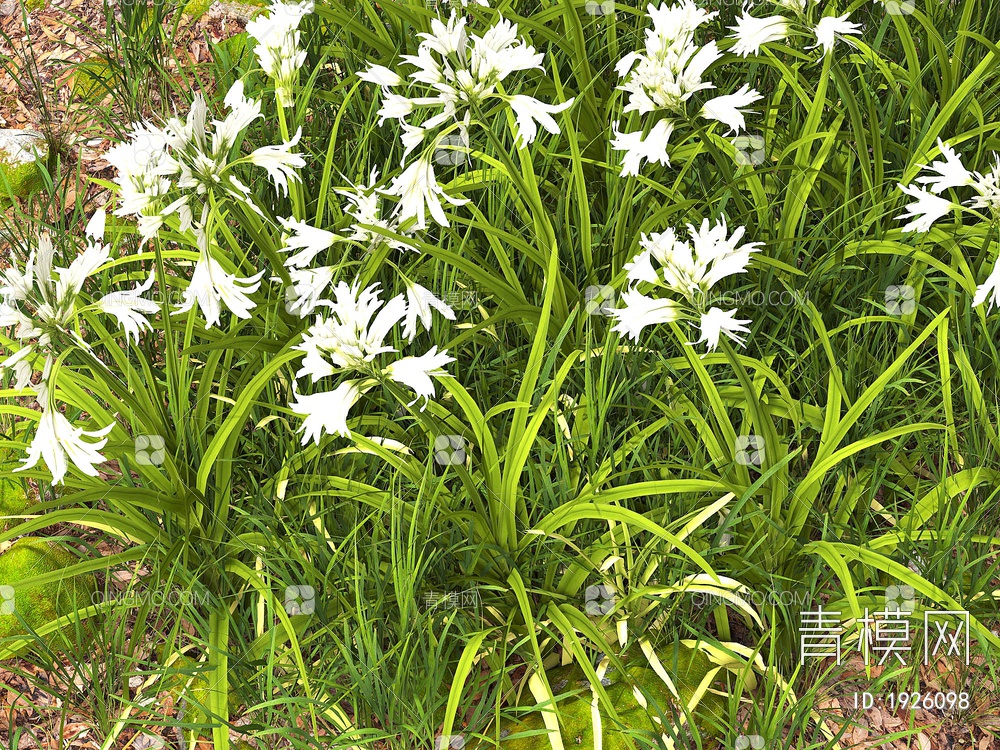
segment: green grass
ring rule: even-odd
[[[763,164],[741,168],[720,128],[697,123],[677,132],[669,167],[647,166],[637,178],[619,177],[619,155],[606,145],[611,121],[636,130],[642,118],[623,114],[614,62],[643,43],[644,12],[620,3],[615,17],[587,15],[583,2],[500,3],[468,11],[477,30],[499,9],[545,54],[544,68],[523,76],[518,92],[577,104],[557,118],[562,132],[516,150],[506,111],[491,105],[475,115],[469,164],[436,167],[441,184],[471,201],[414,239],[419,255],[338,243],[324,257],[339,279],[381,283],[391,297],[402,273],[438,294],[471,290],[476,302],[420,338],[458,358],[424,412],[395,386],[375,387],[350,412],[353,437],[300,446],[300,419],[287,408],[298,363],[293,348],[307,323],[285,313],[280,285],[262,285],[253,316],[206,331],[197,313],[156,317],[155,330],[132,349],[95,313],[81,318],[101,353],[68,359],[58,384],[69,415],[90,429],[117,421],[104,454],[118,462],[111,482],[75,474],[55,493],[41,467],[19,475],[42,484],[42,502],[0,541],[64,526],[119,542],[111,554],[75,561],[67,574],[147,569],[132,600],[103,601],[82,611],[113,676],[85,695],[66,695],[115,743],[134,729],[174,729],[229,746],[228,720],[247,716],[259,742],[304,747],[430,748],[438,735],[464,735],[467,747],[556,748],[555,735],[508,740],[504,732],[558,728],[564,746],[589,745],[592,698],[608,731],[605,744],[655,747],[665,733],[680,747],[732,747],[741,734],[796,748],[835,748],[846,726],[822,707],[841,674],[833,666],[798,662],[801,613],[820,604],[853,620],[884,604],[887,586],[913,587],[917,637],[924,608],[969,610],[978,665],[952,665],[961,686],[993,678],[997,626],[998,316],[970,303],[999,251],[995,221],[971,225],[947,216],[927,235],[902,234],[896,220],[906,200],[897,188],[934,157],[938,136],[961,149],[966,165],[986,172],[1000,143],[999,16],[995,2],[927,0],[908,16],[890,16],[875,2],[835,6],[866,27],[855,48],[841,43],[824,62],[795,38],[745,62],[728,55],[710,73],[721,94],[750,81],[763,95],[747,125],[766,140]],[[381,185],[400,171],[399,129],[378,123],[379,91],[353,76],[371,61],[393,67],[401,54],[413,54],[434,13],[423,2],[329,0],[302,27],[307,56],[296,106],[276,117],[269,88],[243,36],[221,43],[204,75],[215,113],[233,80],[264,97],[267,116],[248,130],[246,148],[278,142],[301,125],[309,165],[288,199],[246,173],[256,200],[272,216],[299,215],[334,232],[352,225],[336,192],[380,169]],[[584,310],[587,286],[610,283],[620,291],[642,235],[721,214],[764,246],[746,274],[725,282],[752,324],[747,347],[702,355],[685,321],[647,329],[636,345]],[[113,19],[101,82],[116,104],[94,113],[118,133],[133,119],[170,112],[146,84],[191,100],[196,73],[163,76],[166,5]],[[196,254],[173,218],[154,245],[140,250],[126,223],[113,225],[117,262],[94,297],[157,273],[161,304],[176,303]],[[227,259],[241,277],[273,265],[281,231],[231,202],[219,209]],[[85,648],[40,637],[26,656],[51,669],[87,661]],[[21,452],[31,436],[29,411],[9,397],[3,408],[4,446]],[[913,665],[853,683],[872,692],[928,689]],[[462,435],[468,459],[445,467],[434,462],[435,437]],[[165,436],[163,466],[135,462],[135,435]],[[85,211],[47,219],[60,247],[73,247]],[[902,283],[915,287],[914,310],[900,317],[887,311],[885,289]],[[617,676],[633,668],[648,708],[638,711],[630,685],[600,683],[601,656]],[[312,587],[315,612],[288,612],[284,600],[288,586]],[[159,689],[187,701],[182,717],[142,704]],[[765,440],[760,467],[737,461],[739,436]],[[586,610],[596,584],[615,591],[614,609],[595,617]],[[738,9],[726,5],[709,30],[721,40]],[[149,604],[149,591],[186,591],[186,600]],[[680,643],[702,648],[692,682]],[[996,712],[995,695],[955,720]],[[651,661],[683,685],[676,701]],[[128,676],[143,676],[144,693],[128,694]],[[392,451],[373,437],[396,440],[408,450]]]

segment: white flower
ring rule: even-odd
[[[804,13],[807,5],[806,0],[775,0],[777,5],[791,11],[800,14]]]
[[[508,101],[515,114],[518,130],[515,141],[518,146],[533,143],[537,133],[537,127],[536,123],[541,125],[546,131],[552,134],[558,134],[561,130],[551,115],[568,109],[573,104],[574,98],[560,104],[553,105],[545,104],[530,96],[516,95],[509,97]]]
[[[400,85],[403,80],[398,74],[385,66],[374,64],[370,64],[368,69],[358,74],[358,77],[362,80],[376,84],[383,87],[392,87]]]
[[[160,309],[157,304],[140,296],[151,288],[155,278],[152,272],[146,282],[141,285],[137,284],[132,291],[110,293],[102,298],[99,302],[100,308],[105,312],[115,316],[126,334],[126,341],[132,340],[137,342],[141,330],[150,330],[151,326],[144,314],[154,314]]]
[[[332,280],[335,270],[331,265],[314,269],[290,269],[290,278],[293,284],[286,288],[286,310],[291,314],[296,314],[301,318],[307,316],[318,306],[331,304],[321,298]]]
[[[104,159],[118,171],[114,180],[119,186],[119,207],[114,213],[119,216],[140,215],[157,198],[169,192],[171,185],[167,170],[172,169],[174,163],[167,151],[167,137],[163,130],[148,124],[136,124],[130,132],[131,140],[114,146],[106,152]]]
[[[705,342],[708,351],[714,351],[718,344],[720,335],[724,334],[742,347],[745,341],[736,334],[743,333],[749,333],[749,329],[744,325],[752,321],[735,319],[737,310],[724,311],[717,307],[713,307],[706,313],[702,314],[700,324],[701,336],[696,343]]]
[[[992,170],[984,175],[977,172],[973,176],[972,186],[980,194],[967,203],[974,208],[990,209],[996,214],[1000,214],[1000,155],[994,154],[997,161]]]
[[[645,137],[641,131],[630,133],[622,133],[617,130],[618,122],[613,123],[613,131],[616,137],[610,144],[612,149],[625,151],[622,162],[621,176],[638,175],[644,160],[655,161],[665,166],[669,166],[669,156],[667,152],[667,145],[674,126],[673,121],[668,119],[660,119]]]
[[[33,468],[42,457],[51,474],[53,484],[62,484],[69,467],[69,460],[81,471],[88,476],[99,476],[95,467],[106,460],[99,452],[105,445],[107,441],[105,437],[114,427],[114,423],[98,431],[85,431],[81,428],[74,427],[56,408],[50,406],[43,410],[33,439],[22,465],[13,471],[21,471]],[[84,438],[103,438],[88,443]]]
[[[457,199],[450,196],[438,185],[431,162],[428,158],[420,158],[415,161],[400,174],[396,176],[385,192],[399,197],[400,201],[397,208],[397,214],[401,222],[411,218],[416,218],[415,227],[421,229],[426,227],[426,210],[440,225],[449,226],[441,201],[443,199],[454,206],[463,205],[469,201],[465,199]]]
[[[762,98],[762,95],[745,84],[740,90],[733,94],[720,96],[710,100],[704,104],[700,114],[704,118],[719,121],[729,126],[732,131],[737,132],[745,128],[745,118],[739,108],[744,107]]]
[[[452,357],[448,356],[446,352],[437,352],[436,346],[420,357],[409,356],[395,361],[382,371],[385,376],[412,389],[417,395],[416,399],[407,405],[411,405],[420,399],[424,399],[424,409],[428,399],[435,397],[435,388],[430,376],[439,377],[449,376],[441,367],[456,360]]]
[[[196,301],[205,318],[207,329],[220,324],[221,303],[239,318],[246,319],[251,317],[249,311],[257,305],[246,295],[256,292],[259,287],[264,270],[250,278],[240,278],[226,272],[218,261],[203,251],[197,263],[188,287],[184,292],[184,301],[177,309],[178,313],[188,311]]]
[[[936,172],[938,175],[927,175],[916,178],[917,182],[929,185],[932,193],[939,194],[950,187],[958,187],[973,184],[974,180],[972,173],[965,169],[960,156],[947,144],[939,138],[937,142],[940,153],[944,157],[944,161],[938,160],[923,168]]]
[[[15,378],[13,387],[18,390],[22,390],[28,387],[31,383],[31,379],[34,371],[32,365],[28,360],[35,352],[34,348],[29,345],[23,347],[3,361],[0,365],[0,371],[10,369],[14,370]]]
[[[102,208],[98,208],[92,215],[85,229],[85,235],[86,237],[99,242],[103,241],[106,225],[106,211]]]
[[[633,260],[625,264],[624,268],[627,272],[627,276],[628,280],[634,283],[642,281],[653,283],[659,282],[659,277],[652,265],[652,251],[648,248],[634,257]]]
[[[453,309],[421,285],[407,281],[407,311],[403,330],[403,334],[410,342],[417,334],[417,319],[421,321],[425,330],[430,330],[432,318],[432,307],[449,320],[455,320],[455,313]]]
[[[745,57],[759,54],[761,46],[770,42],[785,40],[788,34],[789,21],[785,17],[776,15],[763,18],[756,18],[752,16],[744,9],[743,14],[736,22],[737,26],[727,27],[735,33],[731,36],[737,40],[731,49],[732,53]]]
[[[314,227],[303,221],[298,221],[291,217],[287,218],[279,217],[279,221],[286,230],[293,234],[284,241],[281,251],[286,252],[299,251],[285,260],[284,265],[290,268],[298,267],[303,268],[309,266],[317,254],[329,248],[340,238],[334,233]]]
[[[908,204],[905,208],[905,213],[896,220],[913,219],[902,228],[902,232],[925,232],[929,231],[934,221],[949,213],[956,206],[950,201],[935,195],[925,189],[914,186],[906,186],[899,184],[899,188],[908,195],[916,199],[915,203]]]
[[[363,392],[360,386],[361,381],[342,381],[333,391],[309,395],[295,394],[297,400],[289,406],[293,412],[306,416],[301,429],[304,433],[302,441],[303,446],[312,440],[318,445],[323,434],[329,434],[350,437],[351,433],[347,426],[347,419],[351,408],[356,404]]]
[[[983,284],[978,286],[975,293],[973,301],[973,306],[978,306],[989,298],[988,310],[995,306],[1000,306],[1000,258],[998,258],[990,275]]]
[[[306,354],[296,378],[310,375],[313,381],[334,373],[338,369],[351,369],[366,372],[370,369],[369,364],[378,354],[396,351],[394,347],[386,344],[385,339],[392,327],[403,319],[407,311],[407,305],[403,295],[398,295],[385,303],[380,299],[378,285],[372,285],[361,291],[358,281],[351,285],[341,281],[334,290],[334,302],[328,303],[332,314],[327,318],[319,317],[303,337],[303,342],[294,348]]]
[[[300,39],[299,24],[304,16],[312,13],[314,8],[312,0],[298,3],[273,2],[269,9],[269,14],[260,16],[246,23],[246,33],[258,42],[254,50],[262,69],[274,81],[276,98],[279,106],[288,107],[294,103],[294,86],[298,79],[299,70],[305,62],[306,52],[299,48]]]
[[[745,233],[745,227],[738,227],[729,238],[725,217],[712,226],[706,218],[698,229],[689,224],[690,243],[678,240],[672,229],[641,237],[640,244],[661,264],[663,283],[674,291],[686,297],[697,306],[703,302],[706,294],[718,281],[731,275],[744,272],[749,262],[752,252],[758,251],[762,243],[739,244]]]
[[[396,221],[385,220],[381,217],[380,202],[380,194],[386,192],[374,188],[378,178],[378,169],[373,169],[368,186],[356,186],[352,189],[337,189],[337,193],[348,199],[349,204],[343,211],[355,219],[350,228],[354,231],[346,239],[369,245],[367,249],[372,249],[379,243],[384,242],[394,249],[398,250],[418,252],[416,248],[403,241],[385,237],[378,229],[383,229],[387,232],[406,235],[410,230],[403,230]],[[371,230],[361,225],[367,225],[376,228]]]
[[[611,310],[611,315],[619,321],[613,329],[623,335],[628,335],[636,342],[643,328],[650,325],[672,322],[678,319],[680,314],[678,304],[672,299],[657,299],[645,296],[634,289],[629,289],[620,296],[625,303],[625,307]]]
[[[103,245],[90,245],[72,261],[68,269],[52,269],[59,274],[56,286],[56,305],[62,305],[70,303],[79,293],[82,289],[84,282],[102,266],[110,260],[110,252],[108,247]]]
[[[862,29],[861,25],[846,20],[850,14],[845,14],[839,17],[827,16],[821,19],[813,30],[818,43],[807,48],[823,47],[823,57],[833,49],[837,37],[850,34],[858,35]]]
[[[300,127],[291,141],[281,144],[261,147],[252,152],[247,158],[253,163],[265,168],[279,193],[288,194],[287,180],[298,181],[299,177],[295,169],[305,167],[305,162],[301,155],[290,153],[290,149],[298,144],[301,134]]]

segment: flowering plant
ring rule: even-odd
[[[239,712],[259,715],[290,694],[298,712],[281,726],[357,744],[382,740],[407,750],[457,735],[501,747],[517,716],[556,747],[577,737],[556,670],[574,664],[583,679],[589,747],[641,714],[665,747],[681,746],[728,709],[740,717],[748,697],[790,696],[800,601],[757,607],[752,594],[791,587],[860,620],[882,578],[897,577],[951,609],[982,606],[943,579],[933,583],[903,557],[922,545],[955,546],[933,523],[938,508],[994,482],[1000,441],[977,373],[990,371],[988,356],[966,342],[992,325],[1000,281],[995,234],[1000,166],[971,95],[998,80],[993,47],[962,83],[943,50],[979,43],[963,22],[947,43],[924,14],[909,20],[880,5],[783,0],[767,11],[669,0],[638,8],[624,4],[420,2],[274,2],[248,23],[243,46],[217,47],[216,90],[197,90],[169,116],[132,122],[107,153],[106,205],[57,226],[34,226],[0,280],[6,446],[22,452],[15,474],[41,486],[47,504],[0,540],[62,522],[115,536],[118,547],[100,563],[109,571],[146,560],[157,582],[176,574],[199,597],[159,653],[195,654],[205,667],[204,715],[216,747],[227,748]],[[652,694],[622,677],[638,659],[658,681]],[[808,743],[837,733],[808,711]],[[1000,644],[974,611],[969,629],[991,648]],[[985,424],[980,442],[958,430],[961,415]],[[697,665],[690,691],[676,679],[683,663]],[[110,609],[101,603],[82,614],[96,620]]]

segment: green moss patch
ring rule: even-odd
[[[80,561],[76,555],[41,538],[25,537],[18,540],[0,556],[0,638],[22,635],[28,632],[25,623],[35,631],[62,616],[91,605],[95,585],[93,577],[87,574],[58,578],[50,583],[25,587],[22,581],[49,573],[57,573]]]
[[[41,135],[32,131],[13,129],[0,129],[0,171],[3,177],[3,189],[0,196],[4,202],[9,203],[11,197],[24,198],[44,185],[42,174],[43,163],[39,162],[47,156],[48,151],[46,143]]]
[[[609,670],[603,683],[607,694],[618,715],[618,723],[601,707],[602,742],[604,750],[634,750],[640,746],[633,737],[640,736],[651,738],[662,733],[653,717],[663,716],[664,721],[683,714],[679,704],[663,681],[648,664],[640,651],[626,654],[624,673]],[[595,747],[591,709],[592,693],[589,682],[581,668],[575,664],[549,670],[545,675],[557,698],[564,748]],[[502,750],[550,750],[542,713],[536,709],[527,711],[516,719],[500,721],[500,733]],[[689,701],[703,678],[714,667],[701,651],[680,649],[675,663],[672,654],[660,656],[662,664],[674,683],[682,701]],[[714,724],[721,718],[725,703],[722,698],[709,692],[702,697],[693,716],[701,734],[712,734]],[[466,747],[483,750],[493,745],[484,743],[467,743]],[[645,709],[635,697],[634,688],[638,688],[646,704]]]

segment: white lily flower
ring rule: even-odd
[[[610,145],[612,149],[625,151],[622,162],[621,176],[634,176],[639,174],[643,161],[655,161],[665,166],[669,166],[670,162],[667,150],[668,141],[674,127],[674,121],[667,119],[660,119],[645,137],[642,132],[622,133],[617,130],[618,122],[614,122],[613,129],[615,136]]]
[[[435,390],[432,377],[451,377],[448,373],[442,369],[444,365],[456,360],[448,355],[445,351],[437,352],[437,347],[433,346],[427,353],[418,357],[410,356],[392,362],[383,372],[385,376],[412,389],[418,395],[408,406],[422,399],[424,403],[421,409],[426,408],[427,400],[435,397]]]
[[[340,383],[334,390],[310,395],[295,394],[297,400],[289,406],[292,411],[306,417],[301,429],[304,433],[301,445],[306,445],[311,439],[318,445],[323,434],[340,435],[346,437],[352,436],[346,424],[350,409],[357,403],[364,391],[360,388],[363,381],[349,380]]]
[[[248,157],[251,162],[265,169],[279,193],[288,194],[288,181],[294,182],[299,180],[299,175],[294,170],[305,166],[305,162],[301,155],[290,152],[290,149],[297,145],[301,136],[301,128],[299,128],[292,139],[286,143],[261,147],[252,152]]]
[[[991,171],[985,174],[974,173],[971,184],[979,194],[967,203],[972,207],[992,210],[996,215],[1000,215],[1000,155],[994,154],[996,162]]]
[[[745,324],[752,322],[748,320],[740,320],[735,318],[737,310],[724,311],[717,307],[712,307],[709,311],[701,315],[700,327],[701,335],[696,344],[704,342],[709,351],[714,351],[718,345],[720,335],[724,334],[740,346],[744,346],[744,340],[737,335],[741,333],[750,333]]]
[[[732,131],[737,133],[745,128],[745,122],[744,115],[739,108],[744,107],[762,98],[761,94],[746,84],[735,93],[714,98],[705,103],[700,113],[703,118],[719,121],[727,125]]]
[[[54,269],[59,275],[56,285],[56,303],[60,305],[70,303],[82,290],[84,282],[102,266],[110,260],[110,251],[108,247],[103,245],[89,245],[84,251],[73,260],[68,269]]]
[[[233,314],[242,319],[251,318],[249,311],[257,305],[246,295],[257,292],[264,270],[249,278],[239,278],[234,274],[227,273],[218,261],[203,250],[197,263],[188,287],[184,292],[184,301],[177,307],[176,312],[181,313],[189,311],[196,302],[205,318],[207,329],[220,324],[222,304]]]
[[[401,84],[403,80],[396,72],[384,66],[375,64],[370,64],[366,70],[357,74],[359,79],[376,84],[382,87],[393,87]]]
[[[809,49],[819,47],[823,48],[822,56],[828,55],[833,48],[837,38],[846,35],[859,35],[863,26],[859,24],[847,21],[848,13],[838,17],[828,16],[822,18],[814,29],[817,43],[806,48]]]
[[[537,125],[541,125],[549,134],[559,134],[560,130],[558,125],[551,115],[561,112],[573,105],[574,97],[560,104],[553,105],[545,104],[530,96],[516,95],[508,98],[509,103],[515,114],[518,129],[515,141],[520,147],[533,142],[537,134]]]
[[[978,286],[975,293],[972,305],[977,306],[989,299],[988,310],[995,306],[1000,306],[1000,258],[998,258],[991,273],[984,283]]]
[[[935,195],[925,189],[914,186],[906,186],[899,184],[898,188],[917,201],[905,206],[905,213],[899,216],[896,220],[913,219],[902,227],[903,232],[928,232],[934,222],[956,208],[954,203],[946,199]]]
[[[140,296],[151,288],[156,276],[152,272],[144,284],[138,284],[130,291],[109,293],[102,298],[98,304],[104,312],[114,315],[125,332],[127,341],[138,342],[140,330],[151,330],[151,326],[145,314],[154,314],[159,311],[159,304]]]
[[[429,159],[424,157],[415,161],[399,175],[395,177],[385,192],[399,197],[400,201],[396,209],[400,222],[410,218],[416,218],[415,227],[421,229],[426,228],[426,212],[430,212],[433,219],[443,226],[450,226],[442,206],[442,199],[454,206],[464,205],[469,200],[450,197],[437,183],[433,167]]]
[[[411,342],[417,334],[417,319],[421,321],[425,330],[430,330],[432,319],[432,307],[449,320],[454,320],[456,316],[453,309],[421,285],[407,281],[407,308],[403,334]]]
[[[385,192],[374,188],[378,178],[378,170],[373,168],[369,184],[357,186],[352,189],[337,189],[337,193],[347,198],[350,205],[344,208],[344,212],[356,220],[350,227],[354,232],[345,239],[365,244],[372,250],[379,243],[384,242],[394,249],[398,250],[418,252],[416,248],[404,241],[388,238],[378,231],[380,229],[397,234],[409,234],[411,230],[403,230],[396,221],[381,218],[380,195]],[[374,226],[376,229],[369,229],[362,225]]]
[[[970,185],[974,183],[974,175],[965,168],[959,155],[948,145],[939,138],[937,144],[940,152],[944,159],[935,161],[923,168],[938,173],[934,175],[925,175],[916,178],[916,182],[927,184],[932,193],[939,194],[949,188]]]
[[[333,279],[335,268],[330,266],[313,269],[293,269],[289,272],[293,284],[286,289],[286,310],[291,314],[297,315],[301,318],[308,315],[319,306],[330,304],[321,298]]]
[[[633,289],[627,289],[620,297],[625,303],[625,307],[618,308],[611,310],[611,314],[618,322],[613,329],[623,335],[629,335],[635,342],[646,326],[676,321],[680,316],[679,306],[673,299],[657,299],[646,296]]]
[[[731,52],[742,57],[759,54],[760,48],[765,44],[777,41],[782,41],[788,36],[789,22],[784,16],[775,15],[762,18],[756,18],[752,16],[744,9],[741,17],[736,20],[736,26],[727,27],[735,33],[730,37],[736,39],[736,44],[731,48]]]
[[[82,472],[89,476],[99,476],[95,467],[106,460],[99,452],[107,443],[105,436],[114,428],[114,422],[101,430],[93,431],[85,431],[72,425],[67,418],[54,407],[47,407],[43,411],[34,436],[22,465],[13,471],[22,471],[32,468],[43,458],[51,474],[53,484],[62,484],[71,462]],[[97,439],[93,442],[86,441],[84,437]]]
[[[35,352],[34,348],[30,345],[23,347],[0,363],[0,372],[9,369],[13,369],[15,377],[13,387],[18,390],[26,389],[31,383],[31,379],[33,375],[33,368],[31,364],[28,360]]]
[[[314,382],[340,369],[368,371],[370,362],[379,354],[394,352],[395,348],[384,342],[391,328],[403,319],[407,311],[406,301],[401,294],[384,303],[380,300],[378,285],[374,284],[361,291],[357,282],[351,286],[341,281],[334,290],[334,301],[329,304],[331,315],[327,318],[319,317],[303,336],[303,343],[293,348],[306,353],[303,364],[296,377],[311,376]]]
[[[659,277],[652,265],[652,254],[651,250],[647,248],[642,252],[635,256],[632,261],[625,264],[624,268],[627,272],[627,277],[630,282],[636,283],[642,281],[653,283],[659,282]]]
[[[298,79],[299,71],[306,61],[306,51],[300,48],[300,33],[298,28],[304,16],[311,14],[315,8],[312,0],[296,3],[272,2],[267,15],[262,15],[248,22],[245,27],[247,34],[258,42],[254,50],[262,69],[274,81],[276,98],[280,107],[291,107],[294,102],[294,86]]]
[[[286,230],[293,234],[284,241],[281,251],[286,252],[299,251],[285,260],[284,265],[290,268],[304,268],[310,265],[314,259],[319,253],[332,247],[334,243],[340,239],[336,234],[313,226],[303,221],[298,221],[291,217],[287,218],[279,217],[279,221]]]
[[[669,288],[685,297],[694,304],[699,305],[703,302],[709,290],[722,279],[731,275],[744,272],[751,258],[751,253],[758,251],[763,243],[751,243],[739,244],[745,233],[745,227],[738,227],[729,237],[726,221],[723,216],[714,226],[705,218],[699,228],[688,225],[691,242],[679,241],[672,229],[647,236],[643,234],[639,243],[661,264],[663,283]]]

